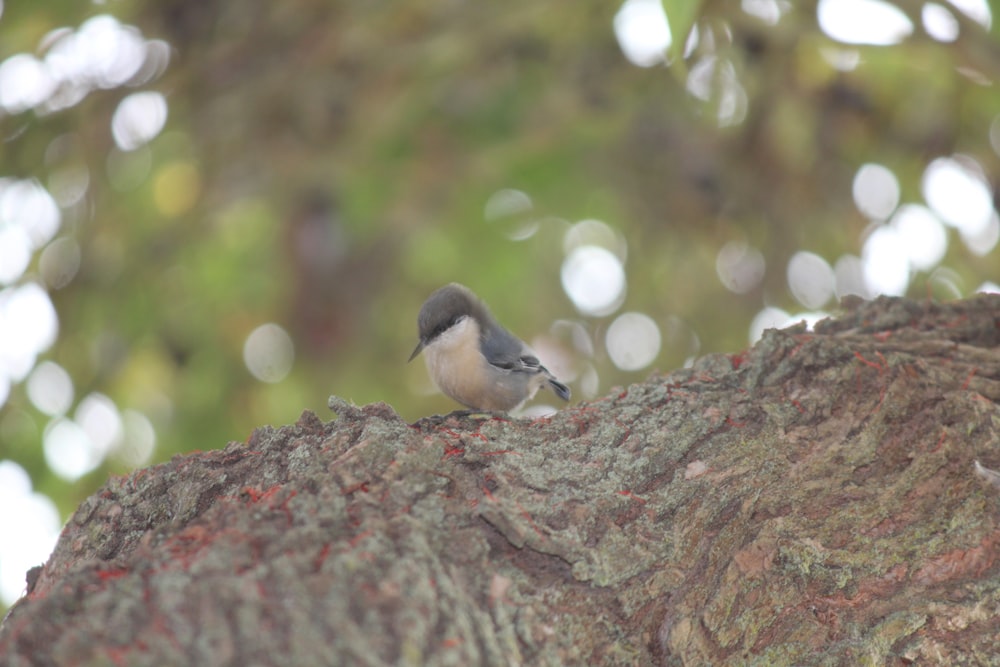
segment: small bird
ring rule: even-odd
[[[423,304],[418,317],[419,341],[408,361],[412,361],[421,351],[425,351],[426,365],[433,381],[442,392],[463,405],[478,411],[511,411],[533,397],[539,388],[548,387],[564,400],[570,400],[570,389],[551,374],[527,345],[500,325],[494,318],[484,303],[468,288],[455,282],[435,291]]]

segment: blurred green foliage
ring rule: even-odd
[[[158,432],[155,459],[244,439],[259,424],[292,422],[307,408],[327,418],[326,397],[332,392],[360,404],[385,400],[408,419],[457,407],[427,388],[422,364],[404,364],[415,341],[415,314],[430,291],[453,279],[473,287],[511,329],[529,340],[560,319],[579,321],[593,338],[600,393],[649,374],[617,372],[606,358],[600,336],[612,318],[582,318],[562,291],[559,276],[566,222],[596,217],[620,231],[628,245],[626,309],[648,313],[664,328],[665,346],[654,367],[669,371],[694,354],[745,348],[750,320],[765,304],[796,310],[784,273],[790,255],[803,248],[832,261],[859,251],[868,222],[851,201],[852,178],[869,160],[889,167],[900,181],[903,202],[920,200],[920,177],[931,158],[960,152],[975,158],[992,179],[1000,170],[988,133],[1000,107],[996,83],[1000,63],[995,37],[961,16],[961,37],[951,44],[934,41],[920,31],[920,2],[899,4],[918,26],[913,37],[889,47],[837,45],[818,30],[815,3],[788,3],[779,23],[771,26],[729,2],[665,2],[675,36],[672,65],[641,69],[624,58],[611,26],[618,6],[601,2],[475,3],[175,0],[94,4],[46,0],[5,4],[0,22],[0,60],[20,51],[37,52],[45,35],[105,11],[172,47],[165,73],[140,89],[162,91],[170,105],[167,126],[148,146],[126,155],[114,147],[109,120],[130,87],[93,91],[77,105],[57,113],[0,115],[0,176],[35,177],[45,185],[56,171],[75,164],[91,174],[85,202],[65,214],[62,232],[80,243],[83,264],[72,282],[51,293],[61,322],[58,342],[46,356],[70,371],[79,398],[94,390],[149,416]],[[13,458],[67,514],[111,472],[124,471],[114,459],[73,485],[54,477],[45,464],[40,443],[46,419],[16,386],[0,414],[0,458]],[[709,55],[730,63],[746,95],[746,115],[720,128],[718,102],[693,98],[684,85],[692,63]],[[242,350],[249,332],[266,321],[281,324],[297,344],[294,370],[279,384],[260,383],[245,369]],[[768,269],[761,284],[744,295],[728,292],[715,274],[718,249],[734,239],[761,249]],[[977,258],[953,242],[943,263],[966,291],[997,275],[996,253]],[[532,199],[532,211],[490,221],[484,217],[485,202],[503,187],[521,190]],[[858,67],[838,72],[823,51],[858,52]],[[924,275],[911,282],[914,295],[955,296]],[[698,45],[680,62],[689,22],[699,31]],[[536,234],[512,241],[511,233],[536,222]],[[692,347],[685,326],[701,341]]]

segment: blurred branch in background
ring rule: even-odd
[[[422,366],[403,363],[414,343],[416,310],[432,290],[452,280],[468,284],[585,399],[712,351],[738,351],[767,327],[824,316],[842,295],[906,294],[949,299],[997,288],[998,52],[992,8],[984,2],[744,0],[740,3],[629,0],[611,10],[603,3],[436,5],[414,2],[169,2],[90,5],[51,0],[3,5],[0,17],[0,545],[0,598],[9,604],[23,588],[23,571],[45,558],[63,518],[109,474],[247,435],[257,424],[293,422],[304,408],[321,413],[330,392],[361,403],[384,400],[409,419],[455,407],[431,389]]]

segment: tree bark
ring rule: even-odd
[[[815,327],[770,332],[745,354],[702,357],[692,368],[658,376],[541,420],[456,417],[407,425],[385,404],[357,408],[331,398],[338,419],[327,424],[308,412],[293,426],[259,428],[247,442],[181,457],[109,482],[73,514],[52,556],[0,629],[0,660],[7,665],[331,664],[342,665],[683,665],[1000,664],[1000,478],[990,470],[1000,468],[1000,296],[985,296],[948,304],[882,298]]]

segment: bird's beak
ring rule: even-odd
[[[424,341],[420,340],[410,356],[407,363],[411,361],[421,352],[424,347]]]

